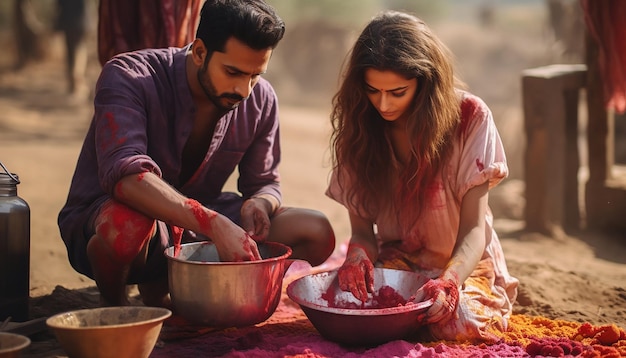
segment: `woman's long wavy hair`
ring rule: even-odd
[[[395,201],[403,227],[408,230],[424,208],[431,186],[451,151],[450,140],[460,121],[460,111],[459,98],[455,88],[463,85],[454,77],[452,55],[446,46],[435,36],[423,21],[414,16],[402,12],[386,11],[375,17],[363,30],[350,53],[347,65],[343,73],[343,81],[333,99],[331,118],[333,132],[331,137],[332,163],[347,196],[349,206],[358,209],[363,217],[374,218],[379,210]],[[415,96],[408,110],[407,133],[412,142],[410,161],[398,173],[391,164],[394,153],[385,130],[390,125],[379,114],[367,97],[364,77],[367,69],[396,72],[408,79],[417,78],[418,87]]]

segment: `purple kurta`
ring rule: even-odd
[[[280,159],[278,108],[276,95],[269,82],[261,78],[251,95],[236,108],[225,115],[218,122],[206,156],[198,169],[186,183],[179,182],[183,149],[192,129],[196,109],[186,77],[186,56],[188,47],[137,51],[115,57],[104,66],[96,87],[94,117],[82,147],[65,206],[61,210],[58,220],[61,235],[68,249],[70,260],[74,266],[74,255],[81,256],[87,241],[85,224],[102,203],[112,196],[116,183],[124,176],[144,172],[154,172],[184,195],[197,200],[208,207],[220,208],[220,198],[224,184],[237,166],[239,170],[238,189],[244,198],[259,194],[270,194],[281,200],[278,167]]]

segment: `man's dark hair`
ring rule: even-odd
[[[232,36],[241,41],[251,48],[258,50],[270,48],[275,48],[284,35],[285,27],[283,20],[278,16],[273,8],[262,0],[207,0],[204,4],[201,11],[199,25],[195,36],[203,41],[209,53],[216,51],[223,52],[226,41]]]

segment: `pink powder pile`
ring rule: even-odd
[[[173,319],[165,322],[160,343],[151,354],[151,358],[243,357],[250,358],[275,358],[384,357],[431,358],[440,357],[486,358],[507,357],[556,357],[611,358],[626,357],[626,332],[615,325],[596,326],[561,320],[555,320],[539,316],[513,315],[510,320],[508,332],[498,334],[500,339],[497,343],[476,345],[452,342],[421,343],[397,340],[371,348],[357,348],[345,347],[322,338],[296,303],[290,300],[283,289],[281,300],[276,311],[267,321],[252,327],[214,331],[198,328],[195,335],[191,334],[188,338],[168,339],[163,334],[177,328],[172,326]],[[284,286],[297,277],[307,273],[310,268],[295,263],[284,278]],[[195,327],[179,327],[181,331],[193,332]]]

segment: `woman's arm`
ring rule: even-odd
[[[350,212],[349,214],[352,232],[347,253],[346,258],[338,273],[338,279],[340,288],[345,291],[349,291],[358,299],[364,302],[368,297],[368,292],[373,292],[373,262],[377,261],[378,253],[378,248],[372,222]]]
[[[454,313],[459,299],[459,291],[463,283],[474,270],[481,258],[486,247],[485,226],[485,218],[488,200],[488,182],[470,189],[462,199],[459,230],[457,236],[457,241],[450,260],[447,266],[439,277],[428,282],[417,291],[414,299],[418,302],[433,299],[433,304],[425,314],[425,323],[439,322]]]
[[[454,278],[457,282],[459,286],[467,279],[474,270],[483,255],[486,246],[485,227],[485,220],[488,204],[488,181],[478,186],[471,188],[464,196],[461,205],[460,221],[456,244],[450,261],[441,276],[443,278]]]
[[[374,231],[374,226],[373,222],[362,218],[350,211],[349,216],[351,227],[351,236],[348,251],[348,257],[351,251],[361,250],[373,262],[377,261],[378,251],[377,243]]]

